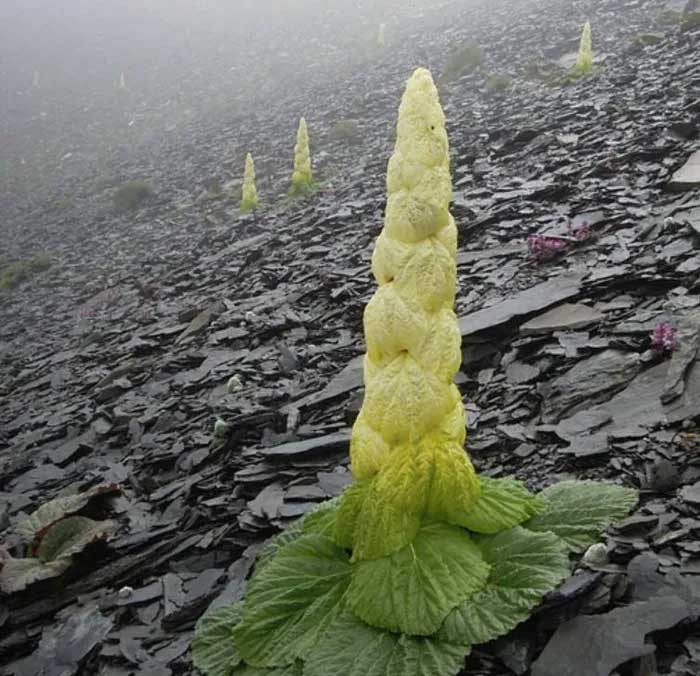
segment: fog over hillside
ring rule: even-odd
[[[700,665],[700,0],[0,0],[0,674],[10,676],[698,676]]]

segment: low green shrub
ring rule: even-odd
[[[444,81],[454,80],[477,69],[483,62],[483,52],[480,46],[474,43],[469,43],[453,47],[450,51],[448,58],[442,77]]]
[[[5,260],[0,261],[0,290],[10,290],[15,288],[28,279],[35,273],[48,269],[51,265],[51,258],[45,253],[38,253],[28,260],[10,263]]]
[[[490,93],[496,93],[504,91],[512,87],[513,81],[509,75],[505,74],[491,74],[486,81],[486,90]]]
[[[352,144],[356,144],[361,141],[361,137],[359,127],[355,120],[347,119],[342,119],[335,123],[331,130],[330,136],[332,140]]]
[[[150,186],[145,181],[131,181],[118,188],[114,195],[113,200],[115,208],[119,211],[129,211],[134,210],[140,207],[152,196],[153,192]]]

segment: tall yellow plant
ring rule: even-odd
[[[461,336],[453,307],[455,298],[457,229],[449,210],[451,187],[448,144],[444,116],[430,72],[419,68],[408,82],[399,110],[396,147],[388,166],[387,182],[388,196],[384,228],[377,241],[372,260],[372,270],[379,287],[365,309],[364,324],[367,347],[364,366],[365,400],[353,429],[351,445],[352,472],[357,481],[373,481],[367,503],[385,511],[382,519],[369,518],[354,544],[356,558],[376,558],[402,547],[414,537],[424,516],[459,525],[479,495],[479,484],[470,460],[464,451],[465,415],[460,393],[453,380],[461,362]],[[396,522],[394,527],[379,526],[385,520]]]
[[[575,67],[575,70],[581,73],[586,73],[593,67],[593,55],[590,23],[586,22],[583,27],[580,42],[579,50]]]
[[[301,117],[299,124],[294,152],[294,171],[291,179],[292,187],[291,194],[302,194],[313,188],[313,180],[311,168],[311,161],[309,145],[309,139],[306,121],[304,117]]]
[[[365,310],[365,400],[353,430],[350,450],[354,481],[339,498],[320,505],[261,552],[243,602],[211,611],[199,621],[193,651],[195,665],[208,676],[262,673],[313,676],[457,676],[471,647],[503,635],[528,617],[533,607],[569,574],[569,552],[587,548],[610,522],[625,515],[636,500],[635,490],[591,482],[560,482],[536,496],[515,479],[477,477],[463,446],[466,420],[460,394],[453,382],[461,357],[460,334],[453,309],[456,283],[456,227],[449,211],[451,184],[445,120],[430,72],[419,68],[408,81],[399,112],[396,148],[389,162],[387,181],[388,195],[385,222],[373,255],[372,269],[379,287]]]
[[[255,170],[252,156],[249,152],[246,157],[242,190],[242,197],[240,209],[242,213],[247,213],[254,210],[258,207],[258,200],[255,182]]]

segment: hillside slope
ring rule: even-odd
[[[441,86],[451,145],[455,216],[460,231],[458,313],[463,336],[463,364],[458,381],[469,415],[468,447],[478,470],[492,476],[515,474],[535,489],[565,476],[611,479],[644,489],[638,512],[606,537],[609,561],[577,576],[515,635],[472,653],[464,674],[524,674],[559,624],[578,615],[649,600],[625,592],[643,565],[690,574],[700,571],[697,544],[699,494],[697,469],[700,320],[699,272],[700,186],[671,190],[672,175],[700,145],[700,30],[656,22],[668,4],[659,0],[602,1],[447,4],[438,12],[388,10],[386,50],[359,49],[347,59],[323,41],[337,32],[339,16],[320,14],[297,39],[315,38],[288,87],[227,101],[224,81],[186,82],[188,101],[219,91],[215,105],[168,133],[153,98],[142,104],[153,122],[133,144],[98,138],[72,170],[46,172],[35,192],[4,184],[3,248],[14,259],[45,249],[54,265],[0,299],[0,520],[7,546],[19,553],[18,523],[50,498],[110,485],[81,512],[119,524],[110,541],[93,543],[61,577],[7,596],[0,604],[0,661],[9,674],[56,673],[47,666],[66,660],[66,674],[192,674],[188,648],[195,621],[209,605],[238,599],[255,555],[266,538],[348,484],[348,430],[361,401],[362,311],[373,289],[368,260],[383,219],[385,173],[402,83],[417,64],[442,73],[452,44],[477,41],[485,54],[481,68]],[[592,77],[555,87],[534,75],[576,48],[581,23],[591,21],[598,67]],[[296,124],[306,115],[320,191],[305,202],[286,199]],[[660,673],[698,673],[697,622],[657,638]],[[114,188],[133,177],[151,181],[157,196],[136,213],[115,214],[110,203]],[[255,155],[262,210],[239,218],[235,192],[247,150]],[[570,236],[568,225],[588,237],[567,239],[567,253],[539,262],[528,252],[527,237],[536,234]],[[670,354],[652,350],[649,336],[660,321],[679,328],[679,348]],[[557,637],[549,645],[565,674],[592,674]],[[340,119],[356,119],[361,142],[351,145],[333,136]],[[621,651],[613,632],[583,635],[595,651]],[[488,93],[485,80],[496,71],[514,78],[507,92]],[[376,27],[377,15],[353,27],[355,37]],[[66,635],[83,637],[57,658]],[[219,437],[212,435],[217,416],[229,425]],[[229,393],[226,381],[236,373],[241,385]],[[81,137],[65,117],[67,139]],[[640,634],[670,627],[661,620]],[[648,571],[644,590],[660,582]],[[258,70],[245,77],[252,92]]]

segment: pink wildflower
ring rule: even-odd
[[[663,321],[657,324],[650,336],[651,340],[651,349],[657,352],[673,351],[678,347],[679,341],[677,328],[673,326],[668,322]]]

